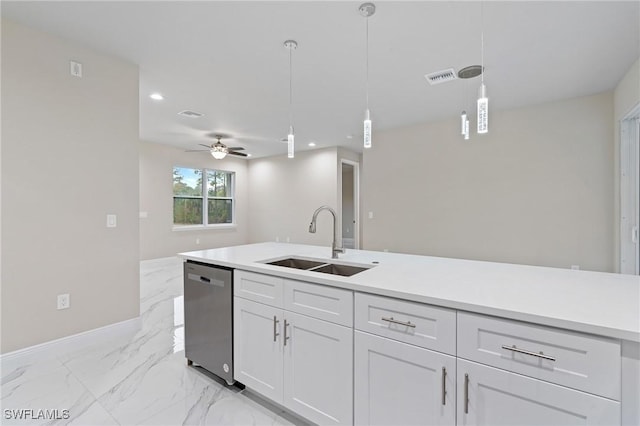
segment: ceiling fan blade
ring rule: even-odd
[[[199,144],[197,145],[199,145],[210,149],[211,147],[211,145]]]
[[[239,152],[233,151],[230,150],[228,153],[229,155],[233,155],[243,157],[247,157],[247,154]]]
[[[243,147],[228,147],[229,150],[238,151],[246,149]]]
[[[199,149],[197,150],[186,150],[183,152],[208,152],[211,150],[209,149],[205,150]]]

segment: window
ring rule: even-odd
[[[215,170],[173,167],[173,220],[174,226],[221,225],[234,223],[234,173]]]

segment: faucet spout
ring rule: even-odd
[[[332,254],[332,258],[338,258],[338,253],[343,253],[345,252],[344,248],[337,246],[336,223],[337,219],[336,212],[330,207],[325,205],[320,207],[314,211],[311,222],[309,226],[309,233],[316,233],[316,228],[317,216],[321,211],[326,210],[330,212],[333,218],[333,231]]]

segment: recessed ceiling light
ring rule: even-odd
[[[150,95],[150,98],[154,100],[162,100],[165,98],[159,93],[154,93]]]
[[[313,147],[317,146],[316,145],[316,143],[312,142],[311,141],[308,145],[308,146]]]

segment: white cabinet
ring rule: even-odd
[[[355,424],[360,425],[455,425],[456,385],[456,368],[455,357],[444,353],[455,354],[456,313],[452,310],[368,294],[356,293],[355,297],[354,408]]]
[[[455,425],[456,386],[455,375],[456,362],[454,357],[396,341],[362,332],[355,331],[354,376],[354,405],[355,425]]]
[[[333,424],[352,424],[353,393],[352,389],[353,359],[353,329],[285,311],[285,319],[287,323],[287,341],[284,347],[284,405],[304,417],[318,424],[326,425]]]
[[[281,333],[282,310],[274,307],[236,297],[234,297],[234,379],[240,382],[264,396],[278,403],[282,403],[283,387],[283,359]]]
[[[587,425],[591,426],[598,425],[620,425],[620,403],[615,401],[517,374],[472,362],[458,359],[457,371],[458,405],[457,425],[484,425],[489,426],[512,425]]]
[[[351,308],[353,294],[349,291],[294,281],[277,281],[274,277],[243,273],[239,274],[242,281],[236,289],[234,300],[234,347],[235,379],[254,391],[315,423],[324,425],[353,424],[353,336]],[[282,308],[296,309],[311,314],[316,311],[340,323],[347,323],[348,327],[286,310]],[[281,295],[286,295],[286,301]]]

